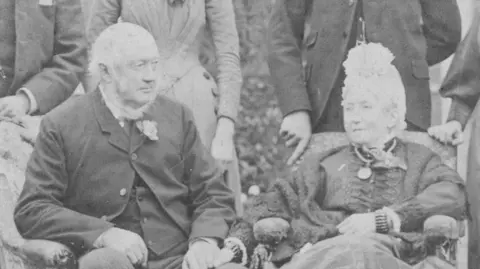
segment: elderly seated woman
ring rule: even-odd
[[[265,195],[257,197],[250,212],[233,227],[225,243],[225,248],[234,250],[232,259],[240,263],[250,263],[251,268],[258,268],[260,256],[268,257],[269,248],[257,248],[259,242],[274,248],[269,259],[276,265],[282,268],[318,269],[351,268],[383,269],[387,268],[404,269],[413,268],[406,260],[405,253],[402,248],[409,236],[418,235],[423,231],[423,222],[433,215],[446,215],[459,220],[464,219],[466,202],[464,184],[457,172],[443,164],[439,156],[424,146],[403,141],[396,136],[405,128],[406,100],[404,87],[399,73],[391,63],[394,57],[388,49],[377,43],[362,43],[350,51],[344,64],[347,76],[343,90],[343,104],[345,131],[351,144],[318,154],[313,154],[305,158],[289,180],[279,179]],[[267,231],[257,231],[255,226],[263,221],[269,221],[261,229],[286,224],[283,234],[272,235]],[[257,233],[265,235],[259,239]]]

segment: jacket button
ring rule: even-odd
[[[125,196],[127,192],[125,188],[122,188],[120,191],[120,195],[123,196]]]
[[[131,158],[133,161],[137,160],[138,157],[137,154],[133,153],[131,156]]]
[[[101,218],[101,220],[106,221],[107,220],[107,216],[105,215],[104,214]]]
[[[143,223],[145,223],[149,220],[146,218],[147,217],[143,218]]]
[[[150,239],[148,242],[149,247],[150,246],[154,245],[153,244],[153,243]]]

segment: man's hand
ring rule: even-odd
[[[26,115],[20,119],[20,122],[23,127],[20,132],[20,136],[27,142],[33,145],[34,144],[39,132],[41,120],[41,116],[34,116],[34,117]]]
[[[350,235],[362,235],[370,233],[375,233],[376,229],[375,214],[373,213],[362,213],[360,214],[354,214],[348,217],[342,222],[337,226],[341,234]]]
[[[454,120],[441,125],[430,127],[428,130],[428,134],[435,139],[443,143],[447,143],[456,146],[464,142],[462,127],[459,122]]]
[[[215,262],[220,253],[220,250],[217,244],[201,240],[193,242],[183,259],[182,269],[204,269],[215,268],[214,265]]]
[[[125,230],[117,228],[111,228],[103,233],[95,242],[95,247],[100,248],[110,248],[118,251],[126,255],[132,264],[147,269],[148,254],[148,250],[142,238],[138,234]]]
[[[307,111],[298,111],[287,115],[283,120],[280,129],[280,137],[286,141],[285,144],[288,147],[296,147],[293,153],[287,162],[287,165],[292,165],[299,159],[306,149],[309,143],[312,133],[310,119],[309,115]]]
[[[8,117],[12,118],[17,117],[21,117],[27,114],[28,111],[30,106],[30,102],[28,98],[25,94],[20,94],[13,96],[9,96],[2,98],[0,98],[0,117]]]

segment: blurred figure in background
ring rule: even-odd
[[[155,38],[163,61],[167,62],[166,73],[158,75],[167,76],[171,82],[164,94],[188,106],[194,113],[195,120],[202,140],[205,146],[210,149],[213,156],[227,167],[227,180],[229,185],[235,193],[238,214],[241,214],[240,190],[240,181],[236,154],[233,140],[235,123],[238,111],[242,79],[239,60],[239,43],[232,1],[218,0],[138,0],[134,1],[120,0],[91,0],[93,4],[87,25],[87,35],[89,43],[93,42],[100,32],[110,25],[116,23],[120,17],[122,21],[138,24],[150,31]],[[210,29],[216,50],[216,58],[218,74],[215,80],[199,61],[199,44],[206,26]],[[96,83],[86,83],[94,87]]]
[[[468,263],[470,269],[477,269],[480,262],[480,107],[479,103],[480,93],[480,12],[477,6],[470,30],[458,49],[442,85],[440,92],[443,97],[451,98],[452,102],[446,124],[432,127],[428,130],[430,135],[442,142],[451,144],[456,146],[464,142],[463,131],[470,117],[472,118],[471,137],[468,154],[467,173],[467,187],[469,207],[471,220],[468,227]]]
[[[292,164],[304,151],[312,133],[335,131],[344,131],[342,119],[341,94],[345,72],[341,65],[346,56],[346,52],[356,45],[358,41],[378,42],[390,49],[396,57],[394,64],[399,71],[405,86],[407,101],[407,131],[426,131],[430,125],[431,107],[429,80],[429,67],[446,59],[454,52],[461,38],[461,23],[459,10],[455,0],[411,0],[407,1],[383,0],[340,0],[336,1],[316,0],[276,0],[274,6],[269,28],[270,34],[270,43],[269,64],[273,82],[276,88],[279,104],[284,116],[280,132],[288,147],[297,147],[287,163]],[[306,68],[303,67],[302,55],[305,49]],[[310,26],[310,32],[306,32],[306,24]]]
[[[0,117],[21,117],[28,114],[45,114],[64,101],[72,94],[78,84],[86,66],[86,42],[84,34],[84,21],[80,1],[52,0],[5,0],[0,2]]]

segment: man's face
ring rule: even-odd
[[[117,60],[117,65],[112,73],[113,82],[114,82],[118,93],[124,104],[133,108],[137,108],[141,107],[155,99],[158,92],[157,87],[157,83],[160,73],[159,54],[155,43],[153,40],[139,43],[134,46],[128,46],[128,49],[123,50],[124,55],[121,55],[122,59]]]
[[[344,101],[343,107],[344,115],[344,126],[348,137],[350,141],[356,144],[368,146],[373,146],[386,141],[382,141],[389,135],[389,127],[392,127],[393,118],[391,113],[386,110],[384,105],[380,103],[378,99],[370,92],[351,90],[347,95]]]

